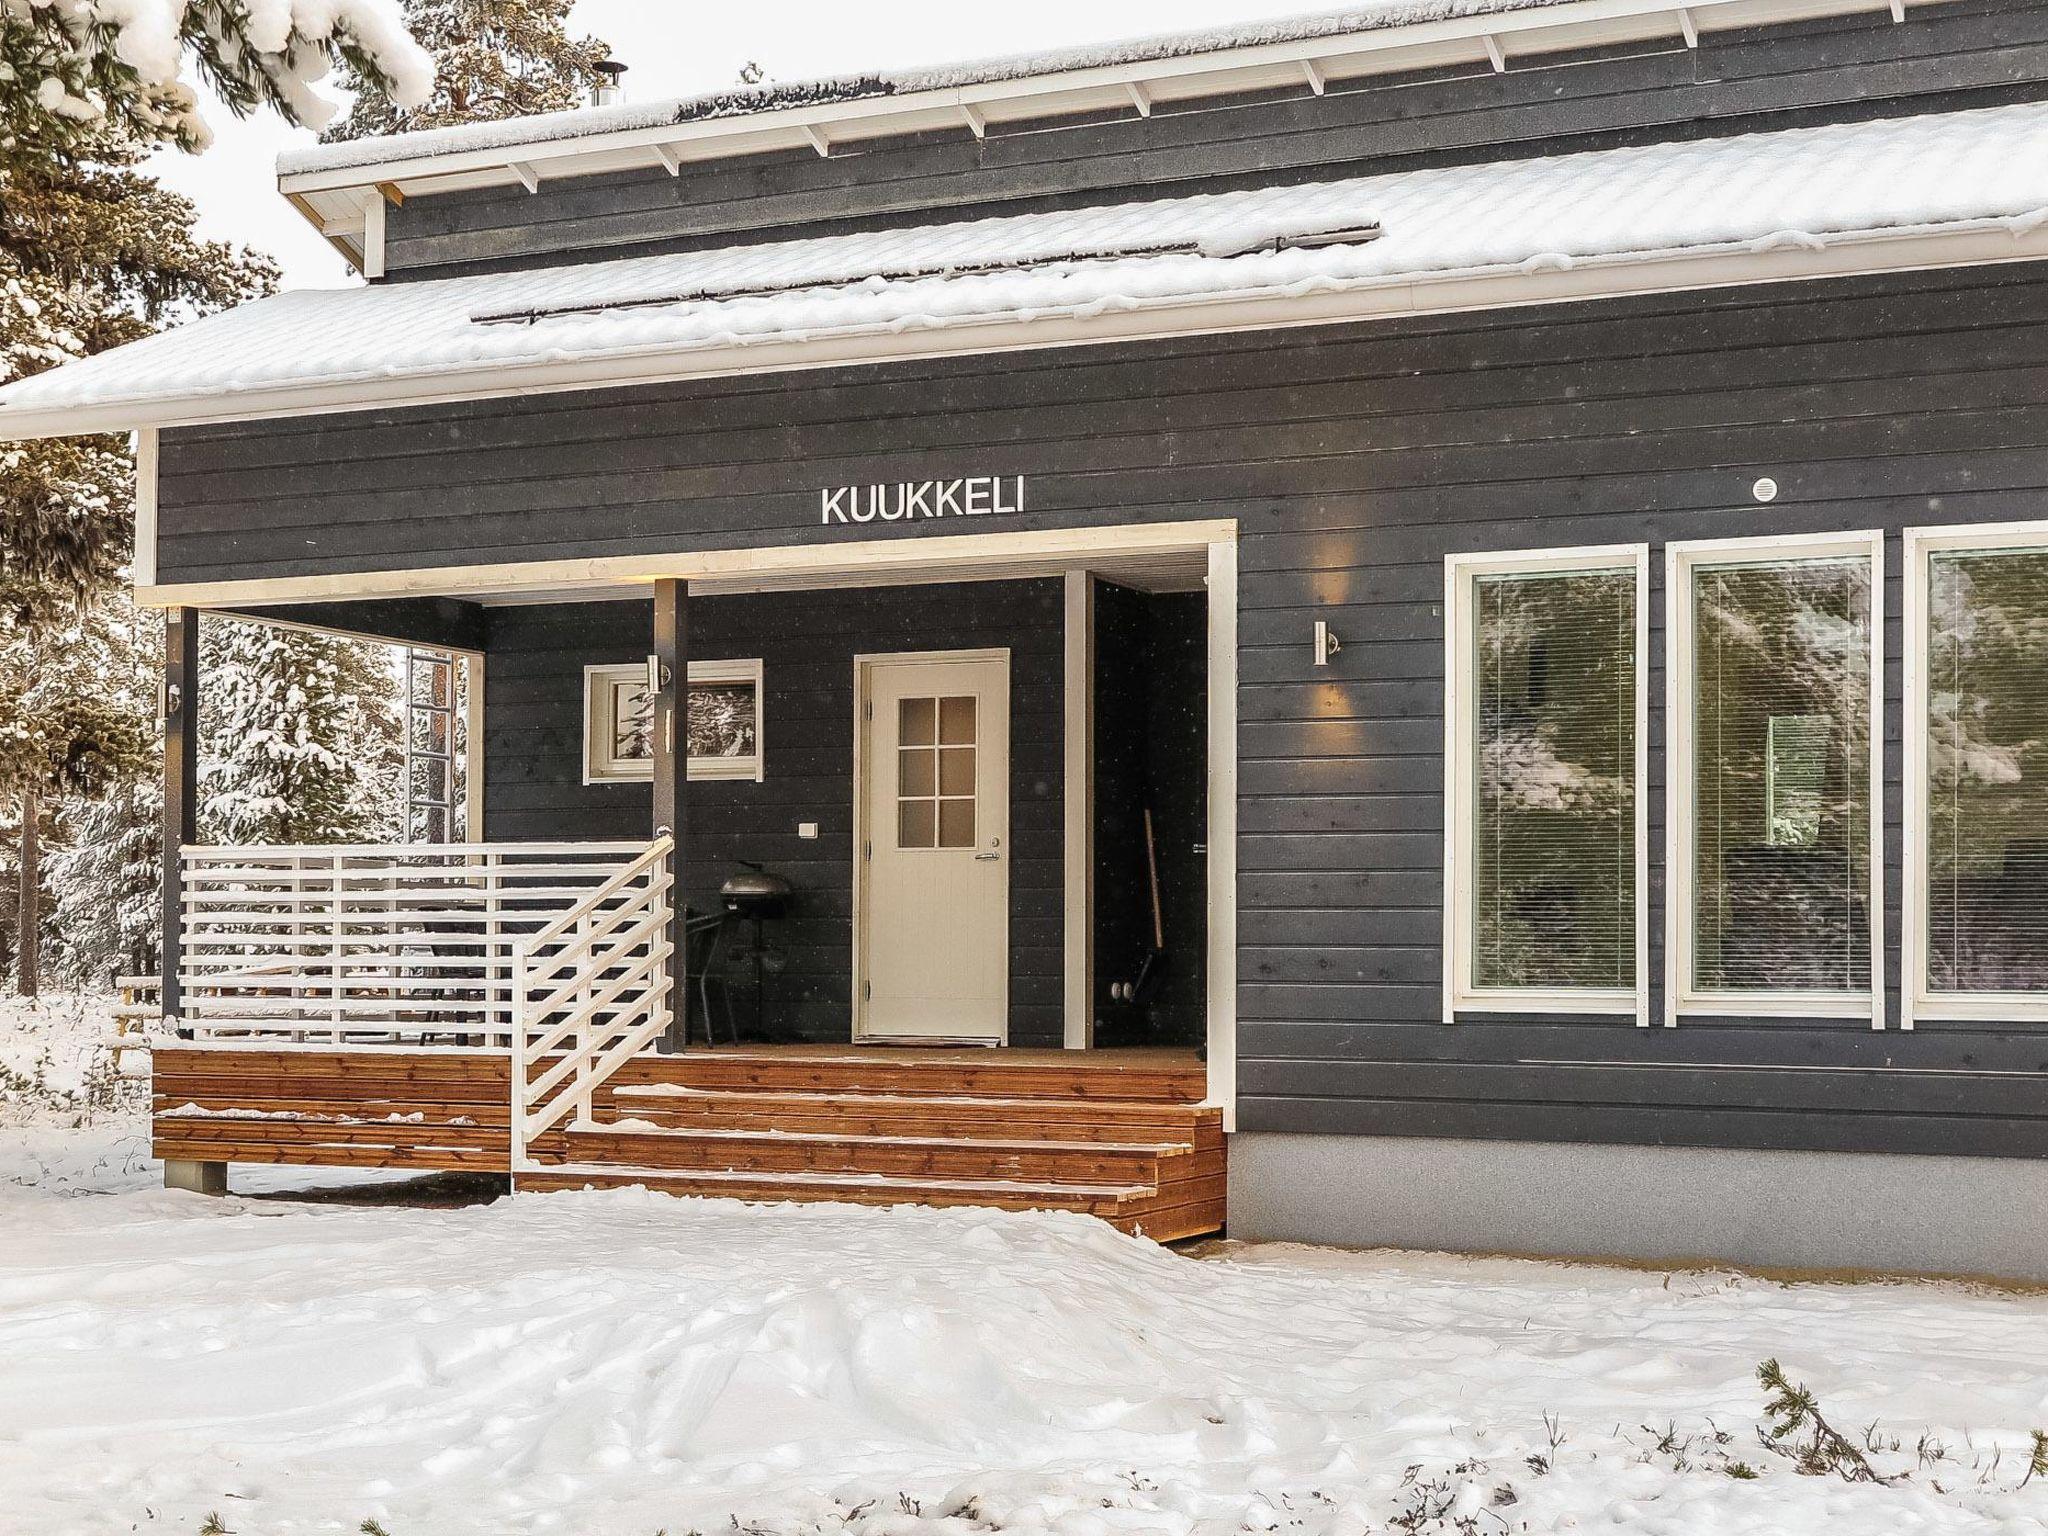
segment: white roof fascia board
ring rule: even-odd
[[[1083,314],[1054,311],[903,329],[885,325],[692,347],[609,352],[581,358],[212,394],[206,397],[62,407],[0,416],[0,441],[155,427],[189,426],[770,373],[1493,310],[1566,302],[2048,259],[2048,222],[2016,232],[2010,220],[1999,219],[1791,239],[1759,249],[1749,244],[1576,258],[1569,266],[1499,267],[1356,280],[1305,295],[1267,292],[1133,301],[1126,307]]]
[[[1108,92],[1129,103],[1131,87],[1185,77],[1228,76],[1279,66],[1298,72],[1302,61],[1315,61],[1331,79],[1373,70],[1335,71],[1327,63],[1460,41],[1469,44],[1474,59],[1487,57],[1486,39],[1516,38],[1515,53],[1527,53],[1630,38],[1672,37],[1679,32],[1678,13],[1687,11],[1698,30],[1888,9],[1891,0],[1578,0],[1564,4],[1525,11],[1503,11],[1040,75],[695,119],[636,129],[556,137],[279,175],[278,186],[285,193],[315,193],[390,181],[411,192],[430,179],[470,172],[514,180],[510,165],[573,159],[621,149],[641,149],[653,164],[654,147],[698,140],[746,140],[772,133],[777,145],[810,143],[806,130],[816,128],[835,140],[861,136],[862,125],[940,110],[962,122],[962,108],[976,107],[989,122],[1004,119],[990,108],[1086,92]]]

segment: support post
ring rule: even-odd
[[[1064,573],[1063,782],[1063,1043],[1067,1049],[1087,1049],[1094,1045],[1094,872],[1095,582],[1088,570],[1070,570]]]
[[[164,1166],[164,1188],[220,1197],[228,1193],[227,1164],[223,1162],[176,1159],[165,1159]]]
[[[184,1011],[180,978],[182,955],[182,848],[197,840],[199,610],[177,606],[166,611],[163,704],[164,769],[162,877],[162,1006],[165,1019],[175,1025]]]
[[[659,1049],[673,1053],[686,1048],[689,1010],[684,869],[686,840],[685,789],[687,774],[687,729],[677,715],[686,698],[688,661],[687,582],[662,578],[654,583],[653,652],[660,682],[654,708],[652,822],[653,835],[669,834],[672,839],[668,977],[671,1020]]]

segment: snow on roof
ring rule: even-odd
[[[692,97],[619,104],[292,149],[279,154],[276,171],[283,176],[375,165],[468,151],[499,149],[876,97],[904,95],[1376,31],[1468,17],[1548,8],[1571,0],[1380,0],[1373,4],[1219,28],[915,69],[863,73],[729,90]]]
[[[1114,337],[1117,319],[1143,311],[1154,335],[1176,328],[1158,316],[1244,301],[1226,319],[1182,328],[1214,330],[1287,323],[1321,298],[1395,291],[1400,304],[1359,304],[1346,315],[1428,310],[1416,289],[1427,281],[1497,276],[1515,285],[1584,267],[1601,279],[1574,293],[1630,290],[1607,272],[1693,253],[1764,253],[1902,235],[1988,231],[2030,236],[2048,223],[2048,103],[1515,161],[451,279],[283,293],[0,389],[0,436],[21,437],[729,373]],[[2031,251],[2000,234],[2002,259]]]

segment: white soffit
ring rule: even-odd
[[[1704,32],[1862,13],[1892,13],[1935,0],[1392,0],[1352,11],[1247,26],[1236,33],[1193,34],[941,69],[764,88],[758,94],[635,103],[307,148],[280,156],[277,185],[311,223],[358,255],[366,192],[405,196],[518,184],[533,188],[548,180],[797,150],[824,152],[874,139],[950,129],[976,133],[1024,122],[1137,108],[1134,101],[1169,103],[1291,87],[1319,94],[1332,82],[1465,65],[1497,68],[1534,55],[1657,41],[1688,47]]]
[[[179,425],[898,360],[1328,323],[1791,279],[2048,258],[2048,102],[1514,161],[468,277],[283,293],[0,388],[0,439]]]

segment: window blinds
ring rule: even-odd
[[[2048,992],[2048,550],[1933,552],[1929,560],[1926,691],[1927,985],[1935,991]]]
[[[1474,586],[1472,781],[1471,985],[1480,989],[1629,988],[1636,983],[1635,721],[1636,707],[1635,572],[1630,569],[1481,575]]]
[[[1868,556],[1829,557],[1697,567],[1692,574],[1693,722],[1692,823],[1692,983],[1696,991],[1867,992],[1870,985],[1870,781],[1872,573]]]

